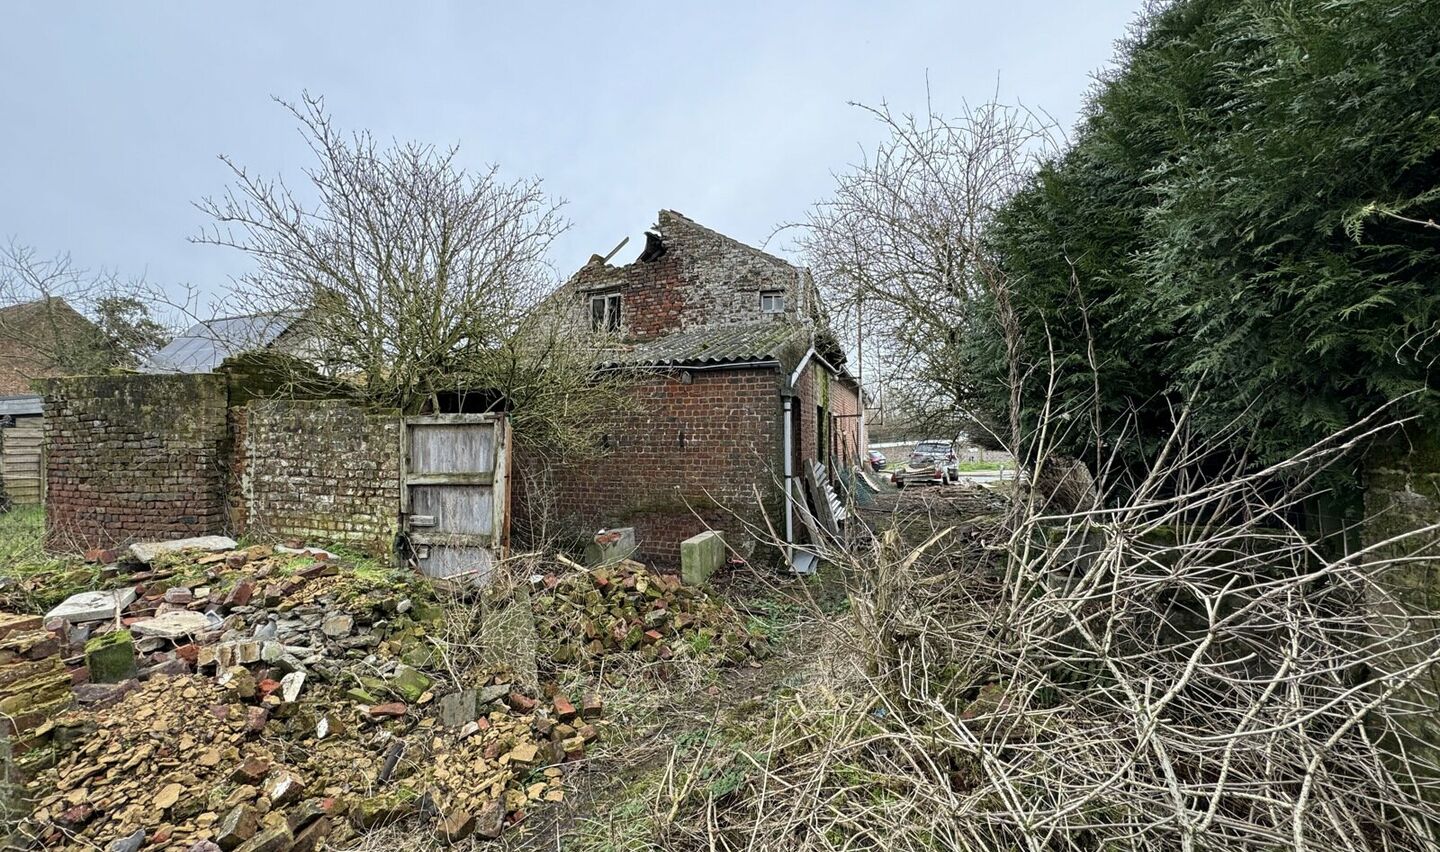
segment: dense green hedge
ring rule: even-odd
[[[1022,311],[1029,359],[1044,370],[1052,343],[1059,361],[1061,399],[1081,400],[1092,388],[1085,328],[1094,336],[1106,423],[1138,409],[1143,435],[1153,440],[1168,429],[1171,403],[1199,387],[1195,424],[1211,436],[1239,417],[1261,458],[1288,453],[1356,419],[1386,399],[1424,388],[1413,406],[1433,412],[1434,364],[1440,356],[1440,229],[1400,219],[1440,219],[1440,5],[1433,0],[1188,0],[1151,12],[1124,46],[1117,69],[1097,85],[1072,145],[1005,209],[991,234]],[[980,341],[977,370],[996,363],[994,341]],[[1085,429],[1075,429],[1072,450],[1092,443]],[[1043,382],[1032,380],[1028,400],[1033,406]]]

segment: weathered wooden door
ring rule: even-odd
[[[503,557],[508,541],[509,507],[509,426],[503,415],[447,414],[405,418],[403,509],[409,543],[423,574],[433,577],[469,576],[481,583],[489,581],[495,562]]]

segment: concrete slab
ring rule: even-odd
[[[160,542],[149,542],[132,544],[127,550],[130,560],[147,564],[162,555],[192,551],[220,552],[237,549],[237,541],[224,536],[203,536]]]
[[[71,623],[107,620],[112,619],[122,610],[136,599],[136,593],[133,587],[113,590],[85,592],[71,596],[46,614],[46,619],[59,618]]]
[[[131,632],[136,636],[165,638],[174,640],[190,636],[217,626],[205,613],[183,611],[168,613],[148,619],[139,620],[130,625]],[[258,642],[256,660],[258,662]]]

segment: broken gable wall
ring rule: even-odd
[[[567,285],[581,302],[581,310],[588,310],[587,294],[612,291],[621,293],[622,338],[632,341],[647,341],[677,331],[698,326],[749,323],[766,320],[795,322],[811,320],[814,309],[813,287],[806,273],[786,261],[704,227],[673,211],[660,211],[656,227],[666,252],[652,261],[639,260],[620,267],[605,265],[597,257],[575,274]],[[779,289],[785,293],[785,313],[765,314],[760,311],[760,292]]]

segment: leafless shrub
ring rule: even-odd
[[[85,269],[68,254],[43,255],[33,247],[13,239],[0,248],[0,348],[4,349],[8,382],[60,375],[94,374],[113,367],[132,368],[168,341],[172,331],[150,314],[159,293],[139,278],[125,279],[113,271]]]
[[[1433,812],[1440,767],[1418,734],[1437,702],[1431,678],[1440,653],[1434,619],[1396,591],[1395,571],[1433,570],[1439,524],[1339,556],[1291,526],[1289,511],[1320,469],[1367,442],[1384,424],[1363,423],[1280,464],[1256,471],[1243,466],[1176,492],[1176,466],[1193,454],[1181,429],[1146,483],[1113,505],[1059,515],[1023,509],[979,558],[945,527],[917,545],[889,532],[855,564],[853,647],[863,650],[865,677],[819,701],[807,691],[750,750],[743,785],[688,795],[668,836],[671,846],[722,849],[1326,849],[1437,849]]]

